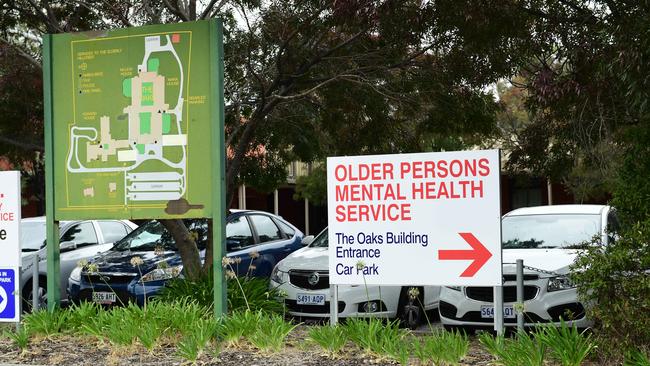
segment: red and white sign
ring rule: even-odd
[[[494,286],[502,284],[500,210],[500,159],[498,150],[341,157],[327,158],[329,247],[329,271],[331,284],[432,285]]]
[[[21,208],[20,171],[0,171],[0,178],[0,322],[18,322],[20,318],[20,293],[18,289],[21,260],[20,232]]]

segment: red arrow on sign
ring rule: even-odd
[[[439,260],[474,260],[459,277],[473,277],[492,256],[492,253],[471,233],[458,233],[472,248],[471,250],[438,250]]]

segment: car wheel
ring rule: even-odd
[[[409,290],[413,287],[403,287],[401,291],[397,314],[401,326],[408,329],[415,330],[422,322],[424,311],[421,306],[423,294],[420,287],[420,292],[414,300],[409,297]]]
[[[33,298],[32,283],[30,280],[26,285],[23,290],[23,312],[32,312]],[[47,309],[47,285],[43,280],[39,280],[37,290],[38,310]]]

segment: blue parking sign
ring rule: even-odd
[[[15,275],[16,273],[14,269],[0,269],[0,320],[10,320],[16,318],[16,306],[14,293],[16,289],[16,279]]]

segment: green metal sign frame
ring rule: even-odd
[[[226,313],[226,288],[221,261],[225,251],[225,189],[223,25],[219,19],[101,31],[47,35],[43,36],[43,71],[45,138],[48,309],[52,310],[60,304],[59,220],[84,219],[123,219],[210,218],[212,227],[214,288],[214,309],[217,316]]]

